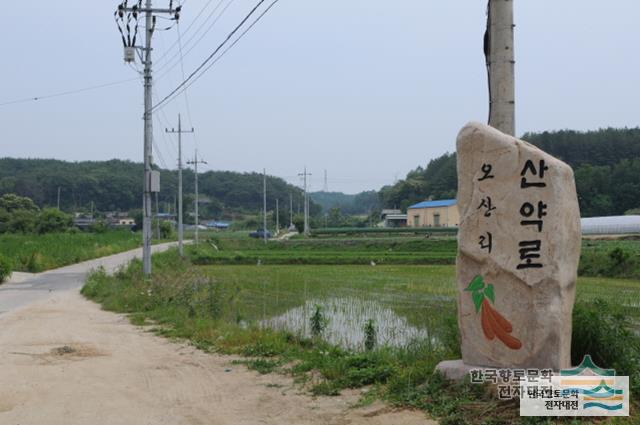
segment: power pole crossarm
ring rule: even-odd
[[[173,128],[170,130],[165,128],[165,132],[173,134],[178,133],[178,236],[179,252],[180,256],[184,256],[183,241],[183,198],[182,175],[182,134],[187,133],[194,133],[194,129],[188,130],[182,130],[181,123],[181,117],[179,113],[178,118],[178,129],[176,132]]]

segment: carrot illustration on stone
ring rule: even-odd
[[[522,342],[518,339],[511,335],[513,328],[512,324],[491,305],[495,303],[494,284],[485,284],[483,277],[477,274],[464,291],[471,292],[476,312],[481,314],[481,324],[483,332],[486,338],[491,341],[497,337],[504,345],[513,350],[519,350],[522,346]]]

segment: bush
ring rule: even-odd
[[[634,255],[627,248],[617,246],[607,251],[596,249],[583,250],[580,260],[578,272],[580,276],[598,276],[622,278],[640,278],[640,261],[638,256]]]
[[[167,239],[173,239],[175,236],[174,228],[172,224],[171,223],[166,221],[162,221],[160,224],[160,230],[161,238],[166,240]]]
[[[73,223],[72,217],[69,215],[56,209],[50,208],[46,208],[41,211],[38,218],[37,228],[37,232],[41,234],[65,231],[71,227]]]
[[[108,228],[104,221],[100,220],[96,221],[88,227],[88,230],[93,233],[97,233],[100,234],[105,233],[108,229]]]
[[[11,261],[7,258],[1,255],[0,256],[0,283],[1,283],[8,279],[10,276],[12,272],[12,265]]]
[[[584,356],[589,354],[597,366],[604,368],[615,369],[617,375],[626,375],[630,377],[631,384],[636,386],[631,392],[640,391],[640,336],[634,332],[632,321],[614,306],[602,300],[597,300],[592,303],[582,303],[576,304],[573,314],[572,356],[572,364],[576,365],[580,364]]]

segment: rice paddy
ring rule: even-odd
[[[189,260],[183,261],[172,251],[154,256],[154,278],[152,282],[142,279],[140,262],[136,262],[112,277],[97,272],[89,280],[82,293],[111,310],[130,313],[133,323],[154,325],[157,332],[168,337],[187,338],[200,348],[247,356],[246,365],[262,373],[277,371],[292,374],[315,395],[336,395],[343,389],[374,385],[374,394],[397,405],[419,408],[441,417],[464,419],[457,423],[479,423],[473,409],[460,413],[462,406],[477,406],[486,414],[502,415],[505,423],[514,423],[517,406],[499,407],[483,389],[472,386],[450,387],[432,371],[440,360],[460,358],[456,313],[455,266],[445,264],[392,264],[374,260],[385,253],[417,255],[425,262],[431,261],[425,253],[438,253],[455,257],[455,238],[379,238],[294,240],[287,243],[255,241],[236,237],[212,240],[187,249]],[[621,313],[631,322],[625,329],[632,329],[614,348],[629,376],[638,376],[637,364],[628,359],[637,358],[638,334],[640,327],[640,280],[601,277],[579,277],[577,285],[577,302],[581,307],[581,323],[591,324],[591,315],[607,317],[598,333],[587,330],[583,339],[590,351],[610,346],[607,337],[614,332],[624,332],[615,316]],[[252,261],[225,261],[223,255],[243,255]],[[307,259],[323,255],[328,263],[313,264]],[[306,259],[302,265],[286,261],[292,256]],[[353,261],[355,253],[367,262]],[[603,305],[611,307],[611,311],[601,309]]]

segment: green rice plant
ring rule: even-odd
[[[324,314],[320,305],[316,305],[314,313],[310,318],[311,330],[312,335],[316,337],[320,336],[325,329],[327,325],[328,320]]]
[[[369,319],[366,323],[364,327],[364,332],[365,336],[364,345],[366,350],[369,351],[373,350],[375,347],[377,339],[377,333],[375,325],[373,320]]]

